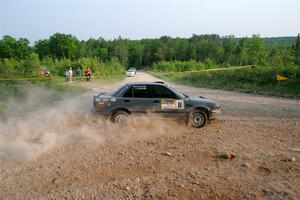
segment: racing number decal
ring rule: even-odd
[[[161,101],[161,106],[162,110],[171,109],[184,109],[184,104],[183,100],[166,99],[164,99],[162,100]]]
[[[182,109],[184,104],[183,105],[183,101],[181,100],[177,100],[177,107],[178,109]]]

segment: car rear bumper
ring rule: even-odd
[[[129,77],[134,77],[135,75],[135,73],[133,72],[128,72],[125,74]]]
[[[110,117],[110,113],[106,112],[103,110],[93,108],[91,111],[92,113],[96,115],[100,115],[106,118],[109,118]]]

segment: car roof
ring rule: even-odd
[[[161,82],[129,82],[131,83],[127,83],[125,84],[129,86],[138,85],[162,85],[166,86],[165,83]]]

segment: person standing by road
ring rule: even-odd
[[[81,69],[78,65],[77,71],[76,69],[77,77],[80,81],[81,79]]]
[[[86,81],[90,81],[91,77],[91,71],[89,67],[87,67],[87,70],[86,68],[85,73]]]
[[[68,82],[72,82],[72,78],[73,72],[71,66],[68,71]]]
[[[65,82],[68,82],[68,69],[66,68],[64,72]]]

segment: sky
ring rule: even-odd
[[[90,38],[98,38],[113,39],[119,37],[132,39],[151,38],[158,38],[165,35],[176,37],[190,37],[194,34],[219,34],[220,36],[231,35],[238,37],[245,37],[254,34],[259,34],[263,37],[290,36],[296,36],[300,31],[300,0],[151,0],[95,0],[91,1],[77,0],[78,1],[66,0],[61,1],[55,0],[0,0],[0,38],[4,35],[10,35],[16,38],[24,37],[28,39],[32,42],[42,39],[48,38],[53,34],[57,32],[75,35],[80,40],[86,40]]]

